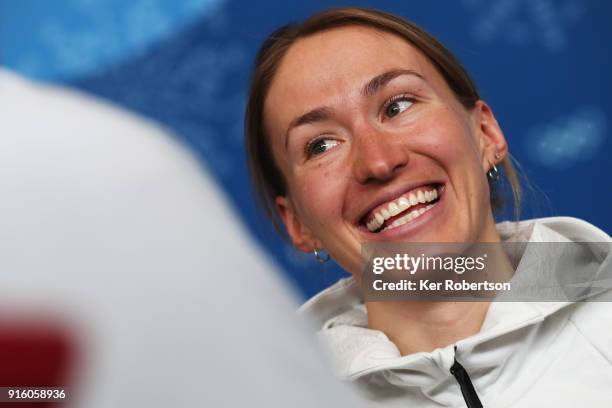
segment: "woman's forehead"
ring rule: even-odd
[[[388,70],[405,69],[417,72],[427,80],[436,81],[437,71],[424,55],[406,40],[396,35],[372,28],[359,26],[347,26],[324,31],[299,40],[287,51],[276,73],[266,98],[264,110],[270,130],[275,134],[275,127],[289,121],[299,111],[340,98],[350,97],[351,93],[358,93],[362,86],[372,78]]]
[[[365,82],[371,76],[392,68],[405,68],[417,71],[426,70],[427,61],[411,44],[396,35],[366,27],[354,26],[347,26],[324,31],[299,40],[288,50],[279,67],[272,84],[270,94],[274,93],[275,88],[288,91],[292,90],[302,93],[317,85],[324,89],[330,86],[340,86],[345,82],[350,86],[359,87],[353,80],[362,78]]]

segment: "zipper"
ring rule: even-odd
[[[468,374],[464,367],[457,361],[456,357],[457,345],[454,348],[455,353],[454,358],[454,362],[450,369],[450,372],[455,378],[459,384],[463,397],[466,403],[467,408],[483,408],[483,406]]]

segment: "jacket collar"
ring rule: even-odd
[[[572,307],[572,302],[492,302],[480,332],[456,343],[433,351],[401,356],[398,349],[383,332],[367,328],[367,314],[358,286],[352,278],[342,280],[318,294],[303,305],[300,311],[314,317],[318,322],[320,329],[317,334],[330,349],[335,370],[341,378],[354,380],[370,375],[382,381],[404,387],[418,387],[428,397],[443,403],[450,397],[449,391],[453,384],[449,371],[455,357],[455,345],[458,358],[471,374],[477,388],[487,389],[498,380],[503,368],[506,377],[524,365],[527,359],[534,357],[528,350],[545,347],[547,343],[552,342],[565,323],[564,318]],[[555,217],[546,219],[523,221],[519,223],[503,222],[496,227],[504,241],[551,242],[582,241],[610,242],[609,236],[586,222],[566,217]],[[562,317],[542,330],[539,324],[554,313]]]

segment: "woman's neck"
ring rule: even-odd
[[[402,355],[412,354],[418,352],[429,352],[456,342],[479,332],[488,310],[490,302],[366,302],[369,328],[384,332],[397,347]]]
[[[395,343],[402,356],[419,352],[430,352],[437,348],[445,347],[460,340],[476,334],[480,331],[488,311],[491,302],[483,297],[482,301],[470,302],[430,301],[367,302],[366,306],[368,317],[368,327],[372,329],[381,330]],[[476,242],[490,243],[488,249],[489,255],[487,267],[482,276],[488,275],[503,281],[509,281],[514,273],[514,268],[501,245],[498,245],[501,241],[491,217],[489,226]]]

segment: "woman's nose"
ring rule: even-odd
[[[369,131],[355,136],[353,145],[354,153],[354,157],[353,168],[355,179],[362,184],[374,182],[381,182],[386,181],[395,177],[399,170],[408,164],[409,156],[408,152],[397,141],[398,135],[390,135],[383,132]]]

